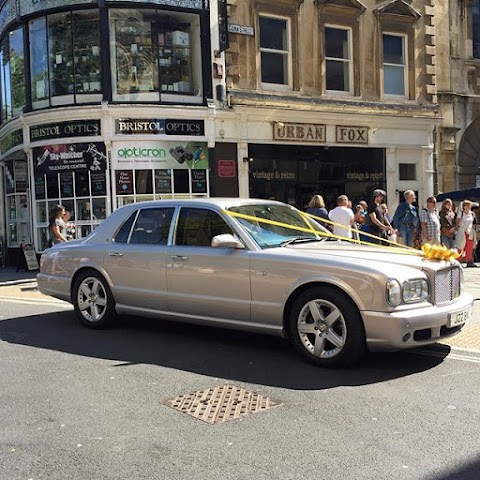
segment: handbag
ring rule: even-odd
[[[465,248],[466,240],[465,230],[464,226],[460,224],[457,231],[456,238],[456,247],[458,250],[462,250]]]
[[[454,234],[454,231],[450,231],[450,229],[445,227],[442,227],[441,230],[441,235],[448,238],[453,238]]]

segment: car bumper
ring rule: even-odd
[[[70,286],[71,277],[63,277],[56,275],[55,276],[42,273],[37,274],[37,287],[39,291],[43,294],[48,295],[71,303]]]
[[[393,312],[381,312],[363,311],[362,314],[368,346],[371,351],[383,351],[405,349],[434,343],[443,338],[454,335],[460,331],[464,324],[449,328],[447,326],[450,314],[468,309],[473,307],[473,300],[470,294],[464,293],[453,302],[443,306],[431,306]]]

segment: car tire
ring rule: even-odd
[[[114,299],[108,284],[102,275],[97,272],[91,271],[86,271],[77,278],[74,285],[72,299],[76,315],[82,325],[94,329],[102,329],[111,325],[116,318],[115,305]]]
[[[287,327],[289,337],[295,349],[312,364],[331,368],[348,367],[358,363],[366,351],[366,343],[363,323],[359,311],[351,299],[344,293],[333,287],[318,286],[308,289],[299,295],[293,303],[289,312]]]

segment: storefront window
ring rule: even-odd
[[[112,80],[114,101],[159,101],[189,103],[201,103],[203,94],[202,79],[200,34],[200,20],[198,15],[184,13],[147,10],[110,10],[112,57]]]
[[[10,32],[5,38],[0,47],[1,73],[0,72],[1,90],[1,106],[2,104],[1,118],[2,122],[6,121],[19,114],[24,106],[26,101],[25,83],[24,52],[23,30],[19,28]]]
[[[100,46],[100,35],[99,14],[97,10],[73,12],[63,12],[29,22],[32,81],[32,92],[33,108],[42,108],[50,105],[59,105],[97,101],[101,101]]]
[[[208,170],[177,169],[143,169],[141,170],[118,170],[115,172],[116,178],[116,189],[117,207],[119,207],[133,202],[172,198],[182,198],[205,197],[209,195]]]
[[[48,68],[47,42],[46,25],[46,17],[29,21],[30,51],[31,89],[32,95],[32,104],[33,108],[43,108],[49,105],[48,99],[49,95]]]
[[[62,204],[71,215],[71,219],[76,225],[76,238],[81,238],[87,235],[107,216],[109,207],[107,196],[108,173],[106,169],[106,155],[104,143],[90,143],[88,144],[53,145],[33,149],[35,188],[35,220],[37,235],[37,250],[41,251],[45,249],[48,241],[48,223],[50,213],[55,205]],[[40,163],[37,159],[44,159]]]
[[[27,165],[26,161],[5,161],[5,200],[7,227],[7,247],[17,247],[21,242],[31,242],[30,215],[29,204],[27,196]]]

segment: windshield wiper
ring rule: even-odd
[[[280,243],[280,246],[286,246],[295,243],[302,243],[319,241],[322,239],[309,236],[298,236],[284,241]]]

